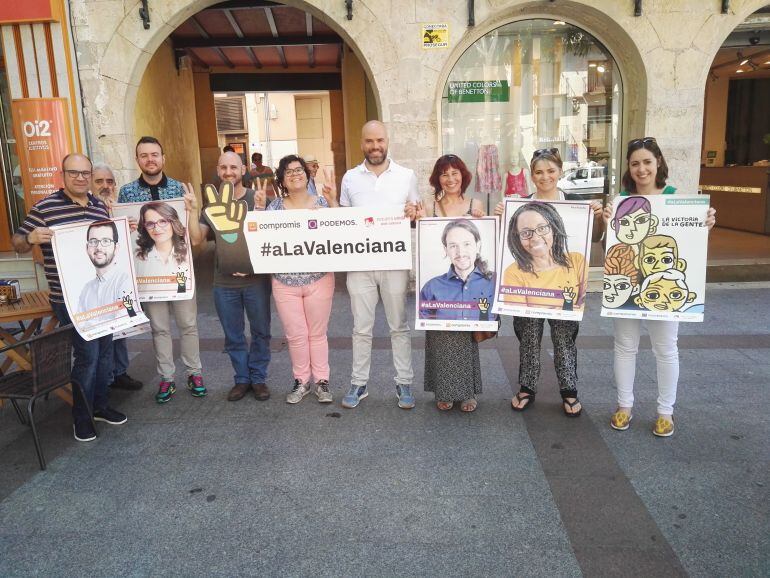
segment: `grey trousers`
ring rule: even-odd
[[[193,299],[167,302],[142,302],[142,308],[150,320],[153,341],[157,364],[157,371],[162,380],[173,381],[175,373],[175,368],[171,330],[171,314],[172,310],[180,334],[181,354],[181,359],[186,368],[187,376],[201,373],[201,367],[197,321],[197,302],[195,296]]]
[[[393,361],[396,372],[395,380],[397,384],[411,385],[413,378],[410,331],[407,319],[406,300],[409,271],[405,270],[385,271],[349,272],[347,276],[347,286],[350,297],[353,317],[352,351],[353,355],[351,384],[358,386],[365,385],[368,381],[370,372],[372,336],[376,306],[381,296],[390,332]]]

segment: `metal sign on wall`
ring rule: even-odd
[[[22,1],[4,0],[0,3],[0,24],[15,23],[44,22],[57,21],[60,20],[58,7],[60,3],[56,0],[26,0]]]
[[[25,197],[25,204],[28,211],[33,204],[62,187],[61,162],[64,156],[72,152],[71,133],[67,98],[49,98],[47,99],[20,99],[12,100],[11,107]]]

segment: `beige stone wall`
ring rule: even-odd
[[[632,0],[561,0],[557,2],[510,0],[477,0],[476,28],[467,29],[467,0],[355,0],[353,20],[347,21],[342,0],[285,0],[287,4],[309,11],[337,30],[354,49],[370,79],[382,117],[391,129],[391,152],[397,160],[418,170],[423,184],[440,149],[440,92],[454,62],[473,41],[496,27],[520,18],[544,17],[565,20],[588,30],[605,44],[618,63],[624,83],[624,116],[622,140],[645,135],[656,135],[668,159],[673,182],[686,191],[697,187],[706,74],[717,50],[729,33],[752,12],[766,4],[766,0],[731,0],[731,14],[721,15],[718,1],[688,0],[644,0],[642,17],[634,17]],[[146,32],[137,15],[139,2],[126,0],[71,0],[86,111],[94,152],[122,170],[132,172],[131,133],[138,86],[145,68],[155,50],[182,21],[217,0],[168,0],[150,3],[152,27]],[[421,49],[420,24],[445,21],[450,27],[450,49],[426,52]]]
[[[166,158],[165,173],[178,180],[197,184],[201,182],[201,167],[195,104],[193,75],[190,69],[176,71],[173,50],[168,40],[158,49],[148,65],[138,90],[134,118],[134,133],[138,138],[143,135],[155,136],[163,145]]]

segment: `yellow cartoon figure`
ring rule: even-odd
[[[676,240],[670,236],[660,235],[653,235],[645,238],[640,245],[636,264],[641,273],[644,278],[654,273],[672,269],[684,272],[686,269],[686,261],[678,256],[678,248]]]
[[[634,298],[635,303],[645,309],[652,311],[666,311],[671,312],[683,310],[684,306],[694,301],[697,296],[695,292],[690,292],[687,286],[685,276],[682,272],[675,269],[670,269],[665,271],[657,272],[644,279],[642,283],[640,294]]]
[[[218,232],[223,240],[229,243],[234,243],[238,238],[238,234],[242,229],[247,210],[247,206],[244,201],[233,198],[233,184],[227,181],[223,181],[218,192],[213,185],[207,184],[204,189],[208,204],[204,209],[204,214],[214,230]]]

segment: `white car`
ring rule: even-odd
[[[597,197],[602,195],[604,190],[605,174],[606,168],[603,166],[581,167],[572,170],[567,173],[559,180],[558,185],[565,193],[583,195],[589,198]]]

